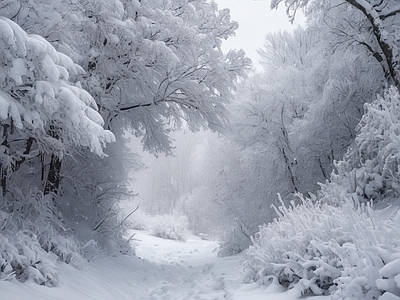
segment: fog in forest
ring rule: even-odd
[[[224,0],[219,2],[204,0],[129,0],[36,1],[0,1],[0,299],[4,287],[13,297],[34,290],[38,300],[42,291],[63,292],[63,269],[69,281],[69,293],[96,293],[100,283],[107,282],[103,290],[111,290],[109,298],[134,299],[228,299],[235,292],[246,292],[246,283],[263,296],[267,287],[294,298],[314,295],[336,299],[399,299],[400,295],[400,92],[400,7],[397,0]],[[89,279],[93,276],[102,280],[77,282],[73,274]],[[228,275],[223,270],[235,265]]]

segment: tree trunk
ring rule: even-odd
[[[5,196],[7,187],[7,171],[4,167],[4,165],[1,165],[0,170],[1,168],[1,181],[0,179],[1,192],[2,196]]]
[[[20,160],[16,161],[13,168],[13,172],[19,171],[18,170],[22,164],[23,163],[25,162],[26,158],[27,155],[30,154],[31,149],[33,144],[34,139],[31,137],[29,137],[26,143],[26,148],[24,152],[23,151],[23,155]]]
[[[59,158],[59,157],[53,154],[52,154],[48,173],[47,178],[47,179],[44,190],[44,195],[46,195],[52,193],[57,194],[58,192],[59,187],[60,183],[60,174],[62,162]]]
[[[283,155],[288,172],[289,177],[293,188],[296,193],[300,191],[299,190],[296,183],[296,179],[295,175],[294,175],[291,167],[291,163],[289,160],[288,156],[287,156],[284,148],[282,146],[281,151],[281,152]]]
[[[321,158],[318,158],[318,163],[322,173],[325,179],[329,179],[326,172],[321,160]]]
[[[7,186],[7,179],[8,173],[7,166],[3,163],[5,162],[0,162],[0,168],[1,172],[0,176],[1,176],[0,182],[1,192],[2,196],[4,196],[6,192]],[[3,124],[1,130],[2,128],[2,140],[1,145],[6,147],[4,148],[9,149],[8,137],[10,133],[9,131],[10,125],[6,124]],[[5,150],[4,153],[6,155],[8,154],[8,150]]]
[[[372,4],[366,1],[352,0],[344,0],[364,14],[370,23],[372,27],[372,31],[381,50],[385,60],[387,66],[383,65],[384,69],[386,70],[385,74],[388,79],[392,79],[394,83],[397,87],[400,87],[400,75],[396,66],[398,62],[394,54],[396,51],[390,43],[387,37],[387,33],[383,25],[383,20],[390,16],[398,17],[395,15],[400,13],[400,8],[395,6],[393,10],[388,15],[380,14],[379,13]],[[375,55],[374,56],[380,64],[384,63],[383,61],[379,61]]]

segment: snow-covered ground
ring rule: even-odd
[[[278,286],[272,285],[267,288],[258,284],[244,284],[241,278],[241,256],[222,258],[217,258],[218,243],[211,241],[206,241],[194,236],[184,242],[180,242],[154,237],[145,232],[137,231],[135,239],[137,257],[128,256],[104,257],[86,264],[79,270],[64,264],[58,264],[61,275],[61,286],[54,288],[39,286],[33,282],[21,283],[14,281],[0,281],[0,300],[76,300],[100,300],[149,299],[178,300],[189,299],[210,300],[214,299],[253,300],[269,299],[280,300],[297,299],[293,291],[285,292]],[[312,297],[313,300],[326,300],[330,297]]]

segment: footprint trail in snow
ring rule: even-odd
[[[165,300],[172,299],[197,299],[201,300],[222,299],[229,299],[231,298],[227,289],[227,280],[234,281],[239,279],[241,270],[240,265],[237,261],[228,258],[222,259],[217,258],[218,245],[216,242],[206,241],[193,237],[185,242],[179,242],[159,239],[139,232],[137,232],[136,238],[143,241],[136,242],[137,251],[137,256],[154,263],[160,266],[156,269],[164,274],[163,279],[155,273],[153,278],[145,281],[150,281],[154,280],[154,282],[147,282],[147,295],[143,295],[143,299]],[[229,277],[227,271],[232,274]]]

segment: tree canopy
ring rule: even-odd
[[[377,1],[375,0],[337,0],[333,1],[319,0],[314,1],[306,0],[271,0],[271,8],[277,8],[280,3],[284,3],[289,19],[293,20],[297,9],[306,8],[306,12],[311,14],[316,10],[327,23],[331,25],[336,34],[349,43],[363,45],[380,64],[385,74],[386,79],[397,86],[400,86],[400,63],[398,31],[400,8],[398,1],[394,0]],[[342,12],[338,19],[332,19],[330,15],[330,11],[338,10]]]
[[[219,10],[216,4],[205,0],[179,1],[140,0],[28,1],[7,1],[0,2],[0,151],[1,185],[0,208],[1,212],[0,227],[8,229],[10,234],[29,225],[32,236],[37,236],[44,250],[54,252],[64,261],[69,260],[53,237],[73,232],[78,241],[84,244],[93,239],[101,249],[111,252],[128,250],[122,238],[122,225],[118,219],[118,201],[135,197],[131,187],[132,171],[141,167],[139,158],[126,147],[126,137],[132,134],[140,138],[143,148],[152,153],[171,153],[170,132],[184,126],[194,131],[206,128],[222,133],[229,122],[227,106],[233,98],[236,83],[246,75],[252,63],[241,49],[224,53],[221,48],[222,41],[234,35],[239,24],[231,20],[228,8]],[[53,232],[43,229],[48,223]],[[35,213],[44,210],[49,214]]]

